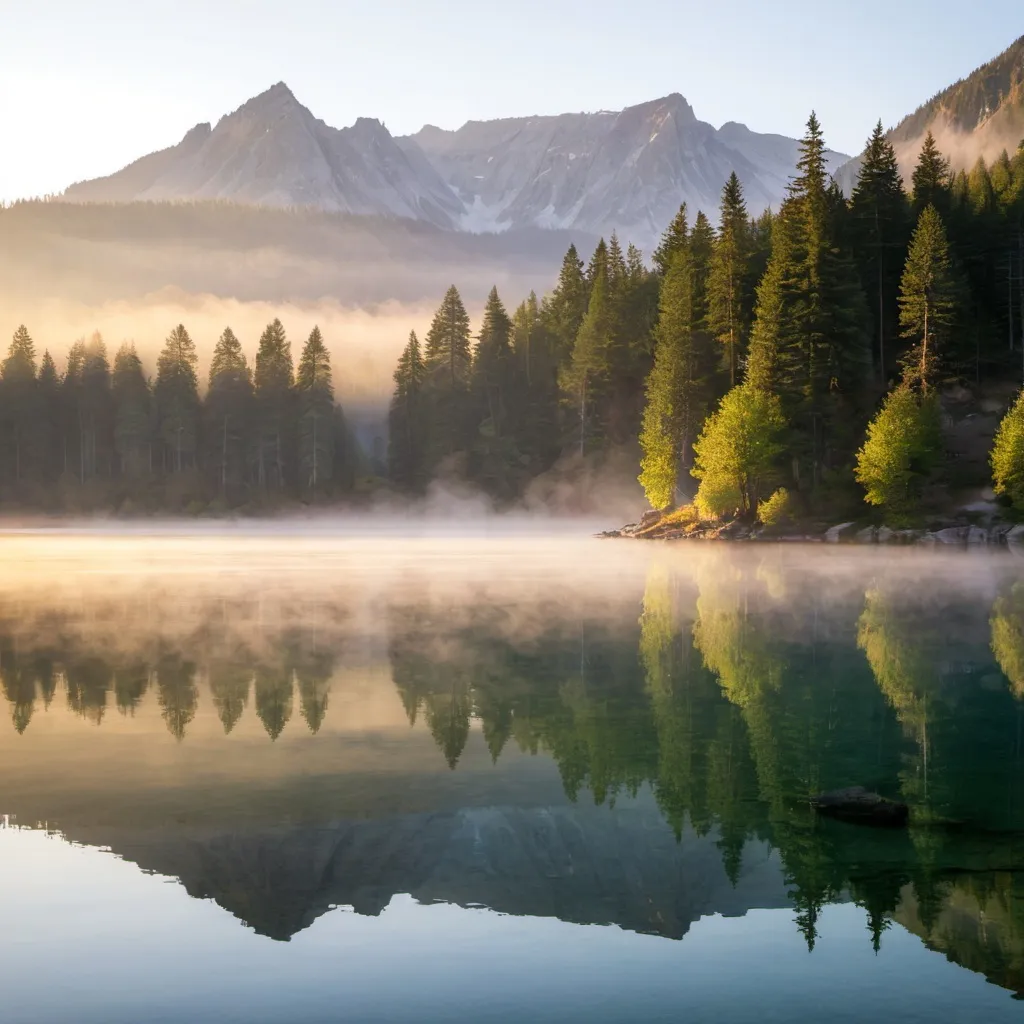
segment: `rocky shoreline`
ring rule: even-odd
[[[863,525],[852,521],[835,524],[823,529],[791,530],[764,527],[759,524],[733,520],[718,524],[682,524],[672,521],[665,522],[661,512],[649,511],[636,523],[599,534],[602,538],[620,538],[669,541],[687,540],[760,541],[773,543],[790,542],[869,545],[874,544],[976,548],[984,547],[1009,548],[1024,551],[1024,525],[1001,522],[986,526],[959,523],[931,529],[894,529],[884,526]]]

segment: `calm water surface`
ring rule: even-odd
[[[0,981],[4,1022],[270,1021],[1019,1021],[1024,983],[1024,562],[1011,556],[787,546],[648,545],[590,540],[579,526],[357,526],[0,534]],[[817,819],[807,804],[810,793],[859,783],[911,805],[909,828],[883,831]]]

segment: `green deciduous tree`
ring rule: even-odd
[[[733,389],[724,396],[717,410],[708,418],[694,447],[695,457],[692,473],[700,482],[696,503],[702,514],[717,517],[735,509],[744,515],[756,510],[764,483],[771,474],[782,451],[781,436],[786,424],[779,398],[745,383]]]
[[[1012,406],[1002,420],[997,430],[990,458],[995,492],[1007,498],[1017,512],[1024,512],[1024,392],[1021,392]]]
[[[855,474],[857,480],[865,489],[865,500],[869,504],[883,507],[890,522],[895,525],[901,525],[910,519],[921,492],[921,488],[941,456],[941,435],[938,406],[933,397],[916,393],[905,384],[891,391],[878,414],[868,427],[867,438],[857,455]]]

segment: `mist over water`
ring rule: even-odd
[[[655,1020],[687,1000],[707,1019],[762,1020],[765,1003],[857,1022],[900,1008],[901,1019],[1012,1019],[1012,994],[1024,990],[1024,929],[1018,869],[1024,810],[1022,563],[1012,556],[795,545],[666,544],[595,540],[592,519],[485,515],[451,505],[447,515],[335,517],[273,523],[146,523],[7,530],[0,538],[0,810],[5,912],[51,955],[6,957],[0,976],[13,996],[14,1020],[43,1021],[66,1009],[52,964],[73,963],[71,990],[83,994],[84,1019],[131,1020],[144,1011],[165,941],[197,984],[166,990],[167,1019],[271,1019],[287,1012],[318,1020],[341,1001],[387,1020],[445,1019],[446,990],[503,1019],[525,1004],[535,1019],[625,1020],[639,1005]],[[821,789],[861,784],[910,805],[910,828],[880,831],[816,818],[806,798]],[[67,907],[84,920],[110,920],[119,939],[82,946]],[[127,980],[116,989],[88,982],[115,948]],[[392,984],[383,965],[424,979],[413,989]],[[336,963],[341,950],[353,970],[309,972],[298,964]],[[574,973],[582,949],[590,980]],[[730,979],[742,954],[742,984]]]

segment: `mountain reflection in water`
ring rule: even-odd
[[[181,883],[192,897],[212,900],[264,936],[286,941],[338,905],[377,916],[399,896],[679,939],[707,914],[742,915],[756,908],[792,908],[793,926],[811,951],[819,944],[821,916],[830,903],[862,907],[865,943],[883,956],[894,926],[1012,993],[1024,993],[1024,566],[1010,557],[766,547],[668,547],[525,538],[488,541],[307,538],[258,547],[236,539],[21,538],[9,553],[0,591],[0,680],[9,723],[0,727],[0,810],[12,824],[112,853]],[[912,810],[907,830],[875,830],[817,818],[807,803],[811,793],[855,783],[907,802]]]

